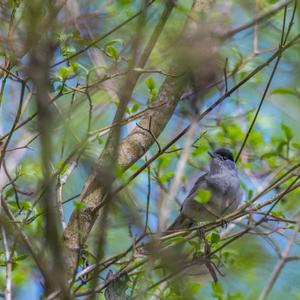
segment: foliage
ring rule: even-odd
[[[293,279],[299,277],[299,197],[299,160],[300,150],[299,115],[299,9],[292,0],[285,6],[282,1],[236,1],[229,6],[222,1],[203,1],[199,11],[192,7],[192,1],[75,1],[61,6],[58,1],[1,1],[1,24],[0,67],[1,85],[0,92],[1,120],[0,151],[1,213],[0,288],[8,299],[36,299],[57,292],[62,299],[95,294],[98,299],[109,299],[109,294],[122,299],[211,299],[232,300],[266,298],[299,297],[300,291]],[[243,207],[223,218],[181,231],[158,233],[162,215],[161,208],[170,194],[174,177],[180,172],[178,192],[168,208],[167,223],[171,223],[197,178],[207,170],[209,158],[208,152],[221,146],[232,149],[235,156],[244,193]],[[209,202],[211,194],[207,189],[199,189],[194,199],[204,205]],[[270,272],[278,263],[282,263],[280,276],[272,283]],[[190,145],[188,141],[188,127],[197,117],[197,124]],[[180,161],[190,146],[184,169],[179,170]],[[188,276],[189,267],[195,267],[198,276]],[[77,255],[78,265],[68,264]],[[76,255],[69,250],[75,243]],[[75,279],[69,288],[73,273],[75,268]],[[193,29],[198,21],[200,29]]]

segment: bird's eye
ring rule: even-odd
[[[222,159],[225,161],[227,158],[228,157],[222,156]]]

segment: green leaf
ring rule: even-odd
[[[153,100],[156,96],[158,92],[159,91],[155,88],[151,89],[153,90],[150,90],[152,97]]]
[[[65,162],[61,160],[56,163],[55,164],[55,168],[58,170],[59,169],[64,165],[64,166],[62,169],[63,170],[60,170],[60,175],[64,174],[66,171],[68,167],[68,166],[66,163],[65,165],[63,164],[65,163]]]
[[[263,144],[264,140],[263,142],[263,136],[261,131],[259,131],[253,130],[250,135],[248,140],[251,145],[255,147],[259,147],[258,146]]]
[[[285,145],[286,145],[286,141],[283,141],[279,142],[279,143],[277,147],[277,151],[276,149],[277,153],[282,153]]]
[[[136,113],[140,106],[139,103],[134,103],[134,104],[131,109],[131,113],[133,114]]]
[[[248,197],[247,197],[250,201],[252,199],[253,195],[253,191],[254,190],[250,189],[248,191]]]
[[[77,52],[76,51],[75,47],[71,46],[61,46],[61,55],[64,57],[68,57],[73,54]]]
[[[292,146],[297,149],[300,149],[300,143],[292,143]]]
[[[36,179],[39,178],[39,179],[42,178],[42,168],[40,164],[37,160],[28,160],[19,165],[17,172],[19,176],[23,176],[28,178],[28,177]]]
[[[296,96],[299,96],[299,94],[296,89],[291,88],[279,87],[274,89],[273,89],[271,93],[272,94],[284,94],[284,95],[288,94]]]
[[[123,6],[128,5],[132,3],[132,0],[119,0],[117,1],[118,3],[119,4]]]
[[[189,290],[190,290],[192,294],[196,294],[200,289],[201,288],[201,284],[197,282],[193,283],[192,283]]]
[[[119,44],[123,45],[124,43],[125,42],[121,39],[114,39],[106,42],[106,46],[110,46],[115,44]]]
[[[22,207],[26,210],[31,209],[32,205],[30,201],[20,201],[20,207]]]
[[[58,85],[57,87],[57,91],[61,92],[63,94],[69,91],[68,90],[64,85]]]
[[[172,158],[172,156],[170,155],[164,155],[160,156],[157,160],[159,169],[160,168],[164,168],[168,166],[169,165]]]
[[[227,135],[231,141],[237,141],[241,138],[240,137],[244,135],[243,131],[242,130],[237,124],[233,124],[230,126],[226,125]]]
[[[15,192],[12,186],[11,187],[7,189],[5,193],[5,197],[6,199],[14,195]]]
[[[273,215],[279,217],[285,217],[283,213],[281,213],[283,212],[279,210],[275,210],[271,212],[272,214]]]
[[[154,79],[150,76],[145,79],[145,83],[149,90],[152,91],[154,88],[155,90],[155,83]]]
[[[70,63],[70,67],[72,70],[72,71],[77,73],[77,72],[80,67],[79,68],[79,64],[76,63],[71,61]]]
[[[13,272],[13,279],[12,277],[14,284],[15,282],[18,286],[19,285],[25,282],[26,281],[28,281],[28,275],[27,273],[23,271],[24,272],[17,271],[19,272],[14,271],[16,272]],[[12,265],[15,266],[15,264]]]
[[[13,261],[20,261],[24,260],[29,256],[27,255],[20,255],[18,256],[13,258]]]
[[[275,157],[279,154],[276,152],[268,152],[264,154],[261,156],[261,158],[262,160],[267,158],[274,157]]]
[[[99,136],[97,136],[97,141],[99,145],[102,145],[104,142],[103,138],[102,138]]]
[[[220,235],[216,232],[212,232],[210,238],[212,244],[218,243],[220,240]]]
[[[187,181],[187,176],[186,175],[182,175],[181,177],[181,181],[182,183],[186,183]]]
[[[245,299],[243,294],[241,292],[237,291],[238,292],[233,292],[228,294],[226,298],[228,299],[226,300],[240,300]]]
[[[18,209],[18,206],[15,200],[9,200],[8,203],[12,208],[14,208]]]
[[[117,51],[116,47],[112,46],[108,46],[106,49],[108,55],[114,59],[114,60],[118,61],[120,57],[118,50]]]
[[[57,39],[60,43],[64,43],[71,38],[72,38],[73,34],[72,33],[58,32],[57,35]]]
[[[73,73],[73,68],[71,67],[63,67],[59,69],[58,73],[60,78],[65,79],[71,74]]]
[[[82,210],[85,206],[86,205],[82,202],[78,200],[77,200],[73,202],[74,208],[78,211]]]
[[[169,181],[173,178],[174,174],[174,171],[172,170],[166,170],[163,172],[164,173],[160,175],[159,178],[162,183],[166,183],[171,182]]]
[[[202,204],[204,204],[208,203],[211,197],[211,191],[204,189],[201,188],[197,190],[197,194],[194,199],[198,202]]]
[[[137,165],[135,164],[131,166],[130,169],[131,171],[135,172],[139,170],[141,168]]]
[[[288,141],[289,141],[293,138],[293,134],[291,129],[286,125],[282,123],[281,124],[281,128],[285,135]]]
[[[213,296],[219,299],[222,299],[224,295],[224,291],[219,282],[213,282],[212,284]]]

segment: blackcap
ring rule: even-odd
[[[179,216],[175,220],[169,227],[168,230],[180,229],[189,227],[200,222],[216,220],[227,214],[234,212],[238,207],[242,198],[242,191],[240,185],[240,181],[232,153],[231,151],[225,148],[220,148],[212,153],[208,152],[211,158],[209,171],[198,178],[192,189],[183,202]],[[209,198],[204,201],[201,201],[201,193]]]

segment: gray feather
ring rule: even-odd
[[[207,221],[212,221],[217,219],[236,210],[240,203],[242,196],[242,191],[240,186],[240,182],[233,158],[224,157],[217,152],[224,152],[224,149],[220,149],[215,152],[210,164],[210,170],[198,178],[190,192],[183,202],[179,216],[175,220],[169,227],[168,230],[176,230],[186,228],[195,223]],[[202,204],[194,199],[201,188],[210,192],[210,198],[206,204]]]

